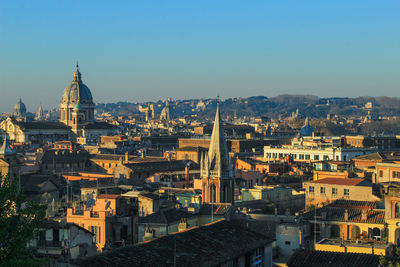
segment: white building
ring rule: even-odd
[[[345,148],[340,145],[340,139],[334,138],[329,139],[331,142],[324,142],[322,138],[315,138],[311,137],[306,139],[302,138],[294,138],[291,145],[287,146],[264,146],[264,157],[273,160],[282,159],[289,155],[292,157],[294,161],[302,161],[306,162],[315,161],[327,160],[344,161],[348,161],[355,157],[373,153],[377,151],[376,148],[365,148],[351,147]]]

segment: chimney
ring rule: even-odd
[[[348,209],[345,209],[344,216],[344,220],[347,221],[348,221],[349,218]]]
[[[290,216],[290,208],[287,208],[285,214],[286,216]]]
[[[189,167],[187,164],[185,167],[185,177],[186,181],[187,181],[191,180],[189,178],[190,176]]]
[[[180,232],[186,230],[188,227],[189,226],[187,222],[187,218],[181,218],[180,222],[178,226],[178,231]]]
[[[154,230],[152,228],[148,227],[146,227],[145,230],[145,234],[143,238],[143,241],[148,241],[154,239]]]
[[[127,151],[125,154],[125,162],[128,162],[129,160],[129,154]]]
[[[362,221],[366,221],[368,217],[367,212],[367,210],[365,209],[363,209],[361,215],[361,219]]]

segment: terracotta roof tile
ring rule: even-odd
[[[97,198],[98,199],[116,199],[120,197],[120,195],[116,194],[100,194],[102,195],[98,195]]]
[[[326,178],[315,181],[311,181],[307,183],[324,184],[334,184],[338,185],[361,186],[371,186],[372,184],[368,180],[357,178]]]

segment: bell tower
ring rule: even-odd
[[[72,130],[76,135],[81,136],[81,131],[83,127],[83,125],[85,121],[85,115],[80,104],[78,103],[74,108],[71,115],[72,122],[71,126]]]
[[[234,189],[233,166],[231,159],[229,156],[223,129],[221,122],[219,102],[218,98],[217,107],[213,129],[208,153],[204,153],[201,157],[200,163],[202,183],[202,202],[219,203],[234,203]]]

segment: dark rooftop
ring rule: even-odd
[[[211,210],[213,210],[213,214],[216,215],[227,215],[233,211],[234,207],[229,203],[215,203],[211,204],[209,203],[205,203],[201,205],[199,212],[200,215],[211,215]]]
[[[117,129],[118,127],[112,124],[110,124],[106,122],[99,121],[97,122],[84,124],[86,125],[82,126],[86,129]]]
[[[189,160],[176,160],[166,161],[161,161],[147,162],[127,163],[123,165],[130,169],[137,172],[144,171],[160,172],[173,171],[183,171],[188,164],[190,164],[190,169],[199,169],[199,165]]]
[[[188,218],[196,215],[181,209],[170,208],[172,209],[162,210],[144,217],[139,218],[138,224],[169,224],[175,222],[180,221],[181,218]]]
[[[378,266],[379,260],[379,255],[366,254],[356,253],[343,253],[335,252],[317,251],[306,250],[302,251],[297,251],[292,255],[287,264],[288,267],[317,267],[321,266],[328,267],[339,267],[372,266]]]
[[[169,235],[160,237],[154,240],[133,245],[118,249],[79,261],[77,266],[172,266],[174,262],[174,249],[176,252],[176,266],[216,266],[261,247],[269,244],[274,240],[261,234],[255,232],[234,222],[223,220],[199,227],[194,227],[184,231]]]
[[[60,122],[41,121],[25,122],[17,121],[16,119],[12,119],[12,122],[17,125],[22,129],[24,130],[29,129],[57,129],[68,130],[71,128],[70,127]]]

